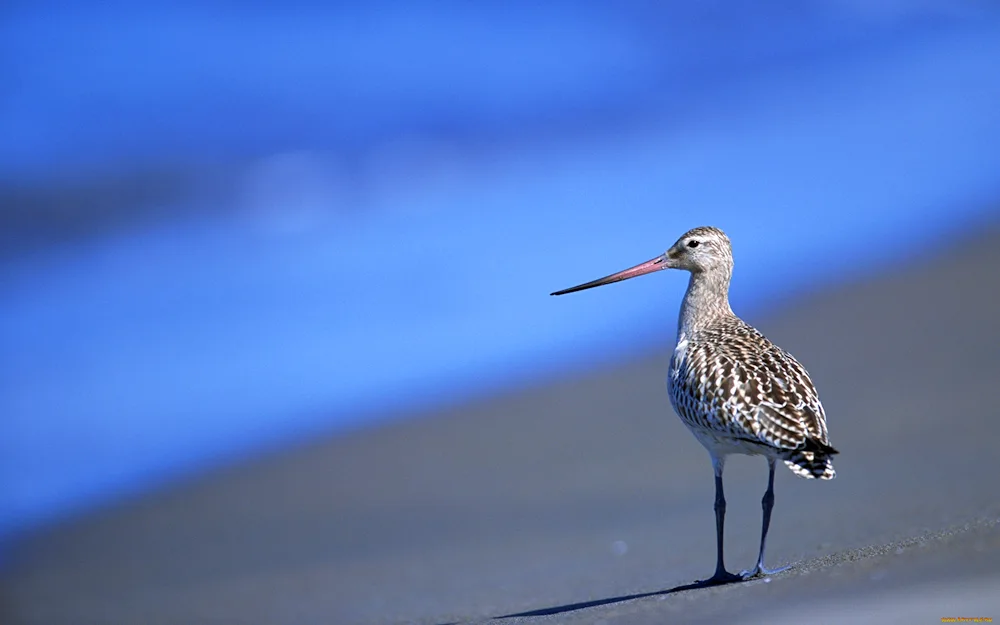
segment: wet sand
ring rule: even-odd
[[[941,617],[1000,617],[1000,401],[1000,228],[993,226],[970,241],[952,237],[936,247],[940,255],[902,265],[879,277],[781,303],[777,310],[747,319],[805,363],[821,391],[837,456],[838,478],[831,482],[806,481],[780,470],[768,552],[771,567],[794,562],[794,569],[767,579],[717,588],[661,592],[711,574],[715,562],[712,472],[708,457],[669,409],[664,380],[669,359],[668,335],[644,357],[551,384],[325,440],[212,474],[35,534],[14,547],[0,581],[2,623],[421,623],[480,622],[515,614],[496,623],[799,622],[806,613],[812,622],[941,622]],[[736,571],[754,564],[767,466],[760,458],[734,457],[727,463],[727,565]]]

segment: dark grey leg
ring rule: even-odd
[[[725,573],[724,556],[724,526],[726,507],[721,466],[719,466],[715,473],[715,496],[714,509],[716,520],[717,544],[717,563],[715,575]]]
[[[717,546],[717,563],[715,572],[712,578],[699,582],[707,585],[727,583],[742,580],[741,576],[730,573],[725,569],[724,560],[724,525],[726,506],[722,476],[724,465],[724,458],[712,457],[715,476],[715,499],[714,508],[716,520]]]
[[[753,570],[749,571],[745,571],[741,574],[745,580],[758,575],[762,575],[774,574],[786,570],[791,567],[787,566],[776,569],[767,569],[764,564],[766,541],[772,511],[774,503],[774,495],[773,486],[776,461],[770,458],[768,460],[769,471],[768,486],[761,502],[763,514],[762,521],[762,530],[759,554],[757,562]]]

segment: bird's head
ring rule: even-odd
[[[552,295],[560,295],[587,289],[666,269],[680,269],[695,273],[731,273],[733,261],[730,240],[722,230],[709,226],[692,228],[679,238],[665,253],[650,260],[630,268],[590,282],[552,293]]]

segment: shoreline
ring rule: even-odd
[[[665,383],[669,347],[638,358],[519,391],[320,440],[204,476],[41,531],[12,546],[7,568],[0,573],[0,609],[5,623],[345,622],[350,623],[483,622],[497,617],[651,592],[686,584],[709,573],[714,561],[711,466],[704,451],[669,409]],[[927,618],[1000,615],[1000,603],[970,603],[976,588],[1000,586],[1000,536],[994,478],[1000,468],[993,446],[1000,437],[1000,416],[989,391],[1000,377],[1000,291],[1000,228],[995,224],[969,239],[949,239],[938,254],[859,282],[812,293],[749,321],[803,362],[820,388],[837,457],[838,479],[823,483],[803,480],[783,469],[776,477],[776,500],[768,546],[771,566],[799,562],[791,571],[766,580],[598,605],[547,616],[545,622],[712,622],[720,619],[789,622],[805,608],[823,622],[850,622],[861,606],[888,622],[912,622],[913,607],[942,606]],[[727,464],[727,564],[738,570],[751,564],[756,552],[766,468],[760,458],[734,457]],[[501,623],[538,622],[538,617],[519,617]]]

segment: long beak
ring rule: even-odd
[[[599,279],[552,293],[550,294],[556,296],[571,293],[628,279],[650,273],[670,268],[669,258],[665,253],[655,258],[635,266]]]

